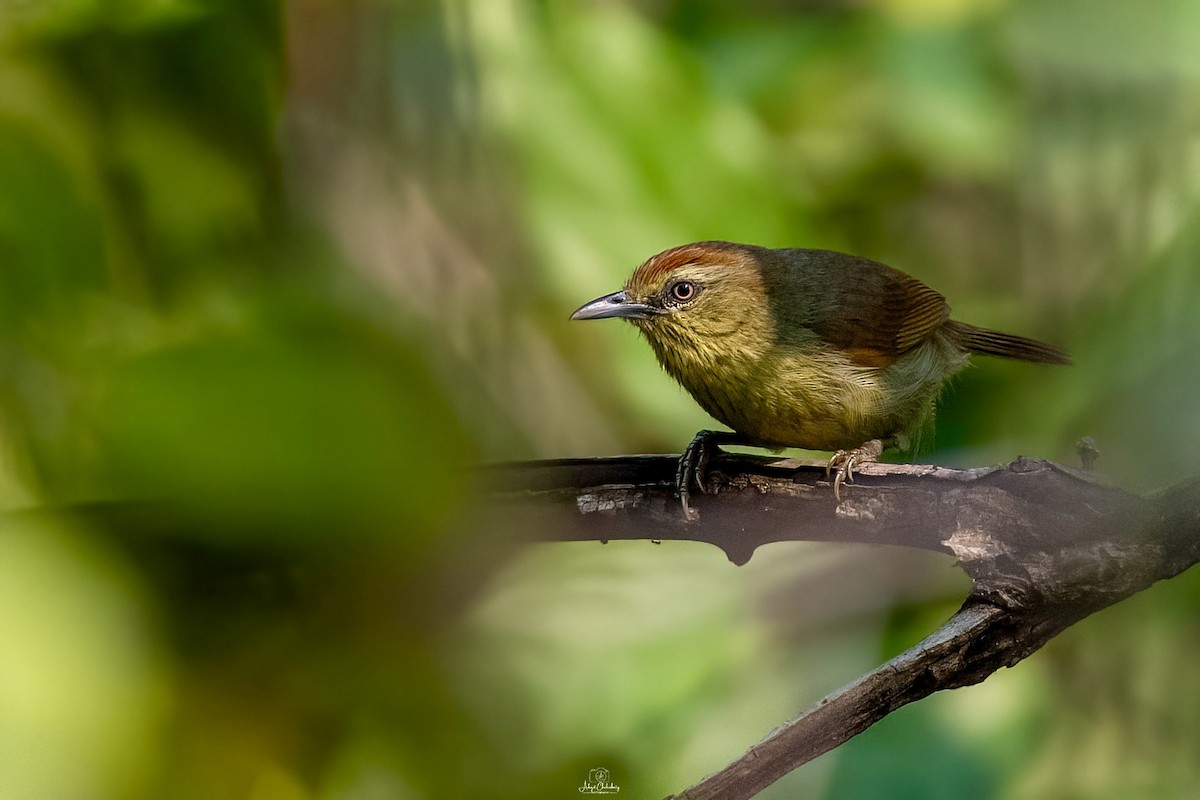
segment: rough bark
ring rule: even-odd
[[[760,545],[783,540],[838,541],[909,546],[953,554],[974,585],[961,610],[921,643],[820,701],[817,706],[775,731],[733,763],[679,794],[677,798],[748,798],[797,767],[843,743],[898,708],[940,690],[976,684],[1001,667],[1015,665],[1076,621],[1184,570],[1200,560],[1200,477],[1147,497],[1130,494],[1092,475],[1048,462],[1019,459],[1006,467],[954,470],[933,466],[866,464],[855,484],[845,487],[837,503],[823,469],[811,463],[724,454],[714,464],[708,481],[715,493],[692,497],[700,517],[686,522],[672,491],[675,456],[647,456],[538,462],[490,467],[493,509],[511,526],[541,540],[679,539],[707,542],[720,547],[735,564],[745,564]]]

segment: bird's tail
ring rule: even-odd
[[[970,353],[1008,358],[1033,362],[1051,364],[1070,365],[1072,361],[1068,353],[1059,347],[1029,338],[986,329],[951,320],[945,324],[944,329],[957,344]]]

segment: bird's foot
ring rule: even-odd
[[[719,445],[723,443],[737,443],[743,441],[741,437],[734,433],[719,431],[703,430],[698,432],[679,459],[675,477],[675,488],[686,518],[692,519],[695,514],[690,505],[691,490],[694,486],[699,492],[707,494],[707,469],[714,456],[719,452]]]
[[[862,464],[877,461],[884,448],[884,442],[879,439],[874,439],[850,450],[838,450],[830,459],[826,466],[826,476],[828,477],[832,470],[836,470],[833,483],[835,497],[840,503],[840,490],[843,483],[854,483],[854,470]]]

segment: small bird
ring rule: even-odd
[[[647,339],[664,369],[690,393],[705,411],[734,431],[700,431],[679,460],[675,489],[688,516],[691,484],[707,492],[703,474],[718,444],[743,444],[778,450],[787,447],[835,451],[826,469],[836,468],[835,497],[861,463],[875,460],[887,446],[907,449],[932,422],[935,401],[945,380],[965,367],[972,353],[1049,364],[1071,364],[1068,354],[1057,346],[952,320],[945,297],[918,280],[887,265],[849,254],[813,249],[777,249],[720,241],[704,241],[671,248],[652,257],[636,269],[622,290],[591,301],[572,313],[571,320],[618,317],[632,322]]]

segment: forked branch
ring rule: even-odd
[[[759,545],[784,540],[863,542],[915,547],[953,554],[974,585],[961,610],[921,643],[822,700],[816,707],[778,729],[730,765],[676,796],[680,798],[749,798],[790,771],[845,742],[896,709],[939,690],[978,683],[1000,667],[1015,665],[1070,625],[1200,561],[1200,477],[1148,497],[1135,496],[1087,474],[1048,462],[1020,459],[1006,467],[954,471],[936,466],[867,465],[837,503],[822,469],[812,463],[724,454],[713,466],[710,482],[717,493],[692,498],[700,519],[686,522],[671,489],[675,457],[648,456],[522,463],[491,468],[493,509],[528,537],[545,540],[674,539],[708,542],[722,548],[733,563],[745,564]]]

